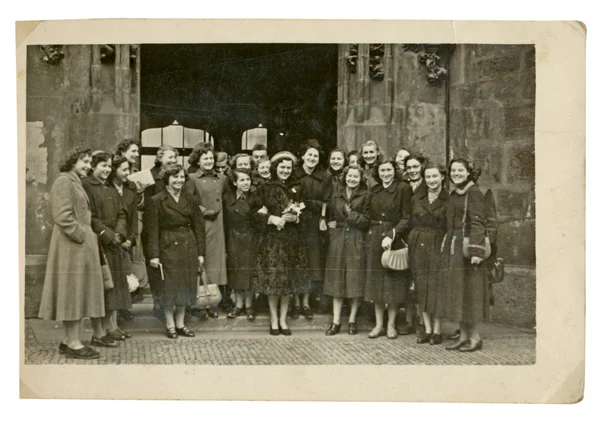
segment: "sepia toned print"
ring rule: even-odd
[[[404,43],[401,35],[393,42],[347,44],[331,40],[265,43],[150,42],[138,43],[24,44],[26,87],[24,122],[24,199],[23,364],[29,373],[88,365],[109,370],[115,364],[156,369],[183,364],[210,373],[220,367],[244,365],[285,372],[291,367],[340,368],[379,365],[430,372],[452,367],[536,371],[543,359],[540,342],[540,296],[540,221],[539,172],[540,78],[539,48],[549,48],[542,43],[510,42]],[[56,272],[84,252],[89,265]],[[68,234],[86,231],[85,240]]]

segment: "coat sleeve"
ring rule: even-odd
[[[82,244],[85,239],[85,232],[83,226],[76,218],[73,210],[74,204],[74,197],[75,193],[71,182],[68,178],[63,176],[56,179],[51,191],[52,213],[54,222],[69,239],[78,244]]]
[[[370,213],[370,201],[368,197],[365,197],[361,204],[360,209],[352,209],[347,218],[347,224],[353,227],[365,231],[369,229],[370,223],[369,217]]]
[[[109,245],[115,242],[116,237],[114,231],[110,228],[104,224],[98,215],[98,208],[97,199],[93,192],[93,188],[89,187],[84,183],[83,185],[89,197],[91,206],[91,225],[92,229],[97,235],[101,242],[105,245]]]
[[[400,188],[401,190],[400,194],[399,215],[400,217],[398,222],[394,228],[395,230],[396,238],[400,237],[404,237],[408,234],[410,217],[412,212],[412,188],[408,185],[401,184]],[[390,231],[385,234],[392,239],[394,234],[390,229]]]
[[[467,225],[466,230],[469,234],[469,249],[470,255],[484,258],[485,254],[486,215],[486,207],[484,197],[480,190],[473,186],[467,193]]]
[[[136,192],[134,199],[129,207],[128,212],[128,238],[135,247],[136,244],[136,240],[139,233],[138,220],[138,201],[140,196]]]
[[[204,217],[203,213],[201,209],[200,201],[197,195],[191,195],[191,201],[193,205],[192,220],[191,222],[193,231],[196,239],[197,247],[199,256],[206,256],[206,245],[205,226]]]
[[[147,251],[148,255],[145,259],[149,260],[155,258],[159,258],[160,254],[159,248],[160,226],[159,212],[157,205],[153,199],[149,198],[146,203],[146,208],[144,212],[144,227],[147,234]]]

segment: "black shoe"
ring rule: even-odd
[[[176,328],[176,333],[185,337],[195,337],[195,333],[190,330],[189,329],[188,327],[184,326],[180,328]]]
[[[357,328],[356,323],[352,322],[349,322],[348,327],[348,334],[351,335],[356,335],[358,332]]]
[[[100,338],[93,336],[92,336],[90,344],[94,346],[100,347],[104,347],[115,348],[119,346],[119,342],[116,340],[107,335],[105,336]]]
[[[291,336],[292,334],[291,330],[288,328],[282,329],[284,328],[280,328],[280,333],[285,336]]]
[[[440,334],[434,334],[436,333],[432,334],[430,339],[429,342],[430,345],[437,345],[442,343],[442,335]]]
[[[166,329],[166,334],[168,338],[173,339],[177,339],[178,337],[178,335],[176,329],[173,327]]]
[[[422,333],[417,339],[417,344],[422,344],[429,343],[430,340],[432,335],[430,334],[432,333]]]
[[[449,336],[448,338],[452,340],[458,340],[460,337],[460,329],[457,329],[454,333]]]
[[[84,346],[83,348],[79,349],[72,349],[65,345],[64,354],[66,356],[81,359],[96,359],[100,357],[100,353],[88,346]]]
[[[204,313],[205,311],[206,318],[217,319],[219,315],[218,313],[211,308],[205,308]]]
[[[307,320],[311,320],[313,319],[313,315],[312,311],[309,307],[305,306],[302,309],[302,314]]]
[[[300,306],[292,306],[289,312],[289,316],[293,319],[298,319],[301,313],[301,309]]]
[[[469,340],[462,340],[462,342],[459,338],[459,340],[453,343],[446,346],[446,350],[457,350],[468,343],[469,343]]]
[[[119,334],[123,336],[127,339],[133,338],[132,337],[131,333],[125,332],[119,328],[115,331],[118,331]]]
[[[274,336],[278,336],[280,333],[280,329],[279,327],[274,329],[275,328],[270,327],[270,335]]]
[[[469,341],[468,345],[463,346],[458,349],[461,352],[472,352],[483,349],[482,348],[482,343],[483,345],[482,339],[477,342]]]
[[[60,354],[64,354],[66,350],[67,346],[65,343],[61,342],[59,345],[59,352]]]
[[[340,332],[341,324],[338,324],[332,323],[326,332],[326,336],[332,336],[337,334]]]
[[[254,321],[256,316],[254,309],[251,307],[247,308],[246,309],[246,315],[248,320],[250,321]]]
[[[121,341],[125,341],[126,337],[125,335],[120,333],[118,329],[106,333],[108,334],[104,337],[107,337],[111,339]]]
[[[242,311],[242,309],[235,306],[227,316],[227,318],[232,319],[234,319],[241,315]]]

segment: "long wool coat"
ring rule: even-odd
[[[463,218],[465,211],[465,195],[467,195],[467,205],[465,233],[470,236],[470,253],[475,256],[483,257],[486,231],[486,207],[483,194],[477,186],[470,182],[463,190],[455,189],[450,195],[446,204],[447,212],[447,229],[442,244],[440,293],[438,303],[441,316],[449,320],[470,323],[478,323],[487,319],[489,310],[487,306],[489,298],[487,273],[485,269],[486,261],[477,265],[471,264],[470,259],[463,257]]]
[[[223,214],[223,205],[222,200],[224,191],[226,188],[226,177],[213,171],[206,173],[199,169],[196,173],[189,175],[189,179],[184,186],[184,190],[191,194],[196,194],[200,201],[200,205],[205,209],[220,212],[214,221],[204,220],[205,227],[206,247],[206,253],[204,266],[208,282],[213,284],[224,285],[228,284],[227,276],[226,253],[225,234]]]
[[[238,198],[236,190],[230,190],[223,196],[226,233],[228,285],[235,290],[245,290],[250,289],[254,270],[258,234],[255,225],[260,224],[265,225],[267,217],[256,214],[262,206],[260,199],[256,193],[249,192]]]
[[[199,199],[194,195],[182,192],[178,203],[167,191],[163,190],[148,200],[144,217],[144,224],[148,233],[148,252],[147,259],[159,258],[163,268],[164,278],[162,296],[163,306],[194,306],[197,289],[198,265],[198,256],[206,254],[205,233],[203,215],[200,209]]]
[[[132,304],[127,279],[127,275],[131,272],[129,251],[122,248],[115,237],[117,233],[126,238],[128,237],[127,224],[127,212],[120,196],[113,186],[101,182],[92,175],[83,180],[83,186],[90,199],[92,214],[92,228],[98,237],[107,259],[113,281],[114,287],[105,291],[105,307],[107,311],[113,311],[121,309],[130,309]]]
[[[392,303],[399,304],[405,301],[408,287],[407,283],[410,276],[409,271],[394,271],[385,269],[381,264],[381,256],[384,251],[381,245],[383,238],[388,237],[395,239],[391,249],[398,249],[404,246],[411,212],[412,191],[408,185],[395,180],[386,189],[380,184],[375,185],[370,192],[370,227],[366,240],[366,267],[365,300],[381,303]],[[395,229],[395,238],[392,230]]]
[[[408,237],[409,255],[409,263],[415,286],[417,301],[422,311],[435,315],[437,314],[438,292],[440,281],[440,269],[441,257],[440,248],[446,229],[446,208],[445,204],[449,195],[446,191],[442,190],[436,200],[430,204],[427,189],[417,189],[412,201],[412,212],[410,224],[411,230]]]
[[[370,209],[370,202],[367,187],[360,186],[349,199],[346,195],[346,188],[342,187],[336,190],[329,205],[330,215],[329,221],[336,221],[336,228],[330,231],[329,247],[325,271],[324,294],[337,298],[358,298],[364,296],[365,274],[365,236],[369,227]],[[344,205],[350,205],[351,212],[347,214]]]
[[[121,197],[126,215],[127,234],[126,238],[131,241],[133,246],[137,245],[137,241],[139,237],[139,227],[138,206],[140,198],[136,190],[135,184],[131,183],[124,183]]]
[[[60,321],[74,321],[86,317],[101,317],[105,316],[104,303],[104,287],[100,264],[97,238],[91,227],[91,213],[90,202],[79,177],[71,172],[59,174],[51,189],[51,206],[54,223],[53,231],[49,248],[45,279],[39,313],[39,318]]]
[[[253,280],[253,286],[256,292],[271,295],[284,295],[304,293],[309,293],[311,288],[307,256],[307,246],[301,233],[302,227],[299,223],[286,223],[283,229],[279,230],[273,225],[267,224],[269,215],[280,217],[291,201],[298,201],[301,197],[299,186],[291,186],[279,181],[269,181],[261,185],[258,189],[258,194],[268,213],[267,218],[261,217],[256,226],[260,229]],[[304,216],[304,212],[300,216],[300,222]]]
[[[330,174],[325,170],[319,167],[315,168],[311,174],[307,174],[305,170],[301,166],[294,169],[291,179],[292,185],[300,185],[303,193],[302,201],[305,203],[306,207],[302,214],[300,224],[302,228],[301,233],[308,250],[308,261],[311,280],[323,280],[324,274],[324,266],[326,255],[325,246],[326,232],[321,232],[319,227],[323,204],[329,202],[332,192],[332,180]]]

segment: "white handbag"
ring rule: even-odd
[[[404,241],[402,241],[405,245],[403,248],[395,250],[385,250],[381,257],[381,263],[383,268],[391,270],[400,271],[407,270],[409,266],[408,247]]]

